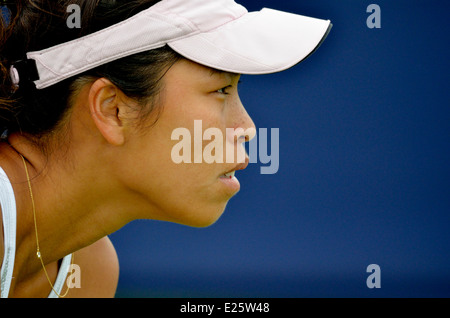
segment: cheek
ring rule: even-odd
[[[149,195],[152,199],[153,205],[158,207],[159,213],[161,220],[184,224],[190,226],[202,227],[207,226],[215,222],[222,214],[230,197],[221,191],[206,169],[202,169],[200,164],[181,164],[171,168],[170,170],[161,170],[156,180],[158,186],[150,191]]]
[[[141,183],[135,185],[146,198],[155,212],[143,215],[143,218],[152,218],[199,227],[207,226],[215,222],[222,214],[231,195],[224,190],[218,178],[224,170],[223,165],[215,163],[194,163],[195,147],[196,140],[200,142],[200,158],[205,148],[211,141],[203,140],[203,132],[211,127],[225,130],[226,124],[221,110],[210,103],[209,99],[197,98],[193,101],[187,96],[181,100],[174,95],[166,97],[164,109],[157,122],[149,131],[145,139],[135,146],[134,151],[139,153],[141,172],[134,175]],[[190,148],[190,163],[176,163],[173,157],[173,151],[176,146]],[[173,134],[176,129],[183,129],[184,133],[173,139]],[[201,127],[195,125],[195,120],[201,120]]]
[[[216,164],[198,163],[184,163],[176,164],[171,157],[172,147],[177,143],[173,141],[162,142],[162,138],[142,144],[137,160],[132,170],[134,175],[131,179],[135,180],[133,185],[133,190],[138,192],[146,199],[148,208],[143,213],[142,218],[163,220],[198,227],[208,226],[216,221],[222,214],[231,195],[223,191],[218,179],[221,169]],[[158,149],[155,153],[154,149]]]

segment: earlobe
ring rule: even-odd
[[[95,81],[90,88],[88,100],[91,116],[98,130],[107,142],[115,146],[120,146],[125,142],[124,125],[120,115],[121,109],[121,104],[119,96],[120,90],[111,82],[104,78],[102,78]]]

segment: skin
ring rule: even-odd
[[[203,130],[213,126],[224,132],[223,141],[226,148],[234,148],[235,153],[243,150],[242,144],[252,137],[241,136],[231,138],[225,134],[225,128],[255,129],[254,124],[241,103],[237,90],[239,75],[217,71],[183,59],[173,65],[163,78],[163,86],[159,101],[162,110],[155,125],[156,113],[145,119],[147,125],[136,125],[136,119],[139,115],[134,101],[127,98],[119,89],[106,79],[100,79],[82,88],[76,98],[71,111],[58,133],[65,138],[64,147],[55,147],[47,159],[23,134],[12,134],[7,143],[0,143],[0,165],[11,180],[16,198],[18,223],[16,257],[10,297],[47,297],[51,290],[36,254],[36,244],[31,201],[21,154],[25,157],[30,175],[36,209],[40,248],[51,280],[56,281],[57,261],[72,252],[81,270],[81,289],[70,289],[67,297],[113,297],[117,287],[119,268],[116,252],[107,236],[135,219],[150,219],[168,221],[196,227],[210,226],[221,216],[229,200],[239,190],[228,185],[221,177],[230,170],[246,167],[235,163],[208,163],[176,164],[171,160],[171,148],[180,141],[170,139],[174,128],[185,127],[194,135],[194,120],[202,119]],[[0,262],[3,258],[3,236],[0,234]]]

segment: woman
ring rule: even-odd
[[[2,297],[113,297],[116,289],[119,271],[116,253],[107,236],[134,219],[155,219],[202,227],[214,223],[223,212],[229,199],[240,189],[234,171],[244,169],[247,163],[226,160],[209,163],[196,157],[195,149],[206,150],[207,141],[192,144],[192,161],[180,163],[172,157],[178,140],[173,133],[181,127],[194,135],[196,122],[201,121],[203,130],[214,127],[223,133],[223,153],[231,149],[236,153],[243,152],[243,143],[251,138],[254,125],[239,99],[237,88],[240,74],[265,74],[284,70],[300,62],[319,46],[331,27],[330,22],[267,9],[252,14],[232,0],[211,0],[69,1],[23,1],[8,5],[11,15],[9,26],[2,25],[0,48],[2,85],[0,92],[0,185],[1,221],[0,249]],[[81,270],[81,285],[66,283],[67,272]],[[227,128],[247,132],[231,136],[226,133]],[[77,18],[77,12],[80,18],[79,29],[67,21]]]

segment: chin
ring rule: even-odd
[[[218,208],[203,209],[202,211],[198,210],[190,212],[188,217],[176,223],[179,223],[187,226],[199,228],[205,228],[210,226],[216,223],[224,213],[226,205]]]

